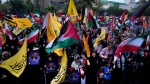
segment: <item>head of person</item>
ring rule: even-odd
[[[96,57],[96,52],[93,51],[92,53],[92,57]]]
[[[113,46],[113,43],[111,42],[109,42],[107,47],[109,51],[110,50],[111,50]]]
[[[32,56],[34,58],[38,57],[37,56],[37,53],[33,53]]]
[[[51,56],[47,59],[50,61],[52,61],[52,57]]]
[[[53,63],[49,63],[48,67],[53,67]]]
[[[74,56],[74,60],[77,62],[81,61],[80,60],[80,58],[79,54],[77,54]]]
[[[2,59],[5,60],[6,60],[11,57],[11,53],[9,51],[6,51],[2,52]]]

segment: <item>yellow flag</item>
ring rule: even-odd
[[[61,30],[62,26],[58,21],[57,17],[54,12],[54,17],[55,25],[56,23]]]
[[[27,18],[14,18],[12,19],[16,22],[17,26],[17,27],[22,28],[27,28],[32,27],[32,25],[31,21]]]
[[[88,28],[86,16],[84,16],[83,23],[85,24],[86,28]]]
[[[0,65],[0,67],[6,69],[7,70],[13,75],[17,77],[19,77],[23,72],[26,66],[27,58],[27,40],[26,37],[23,45],[19,51],[13,56],[5,61]]]
[[[48,20],[47,33],[48,42],[50,42],[60,34],[60,29],[57,24],[57,22],[54,18],[53,16],[52,18],[52,16],[49,12],[47,16],[48,19],[46,20]],[[59,49],[54,50],[54,51],[58,56],[62,56],[62,49],[61,48]]]
[[[23,31],[25,29],[23,28],[18,28],[18,27],[12,31],[15,35],[17,35]]]
[[[6,37],[4,33],[2,22],[0,21],[1,32],[2,38],[2,44],[3,46],[6,42]]]
[[[126,14],[124,20],[125,22],[128,17],[128,14]]]
[[[70,15],[72,19],[71,20],[72,23],[75,23],[76,21],[76,16],[78,16],[78,14],[75,6],[73,0],[70,0],[68,9],[67,16],[69,14]]]
[[[102,28],[101,31],[100,36],[97,37],[94,44],[94,47],[98,45],[99,44],[101,40],[105,39],[105,36],[106,32],[104,28]]]
[[[83,34],[83,39],[84,47],[86,51],[87,57],[90,57],[90,51],[89,46],[86,40],[84,35]]]
[[[79,16],[79,20],[82,20],[82,12]]]
[[[13,20],[9,21],[7,20],[3,20],[9,25],[10,27],[10,25],[15,27],[17,25]]]
[[[67,67],[68,61],[67,57],[66,50],[65,50],[62,57],[61,61],[61,65],[60,63],[61,67],[58,73],[51,82],[51,84],[58,84],[62,83],[65,79],[67,71]]]
[[[52,17],[50,13],[48,13],[48,18],[47,16],[48,20],[47,30],[47,34],[48,42],[51,42],[56,36],[55,31],[52,24]]]

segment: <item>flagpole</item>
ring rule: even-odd
[[[44,70],[44,78],[45,84],[47,84],[47,79],[45,69]]]

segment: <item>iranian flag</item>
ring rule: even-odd
[[[66,48],[72,45],[73,44],[77,43],[80,39],[79,38],[77,34],[75,29],[70,20],[68,20],[63,26],[60,32],[60,35],[49,43],[46,47],[45,49],[47,53],[54,51],[56,49],[62,48]]]
[[[13,36],[12,32],[9,30],[7,23],[5,23],[5,33],[8,35],[10,40],[12,40]]]
[[[37,30],[34,30],[29,34],[27,39],[27,43],[31,43],[32,42],[38,38],[39,29],[35,29]],[[19,40],[18,43],[20,45],[22,45],[24,41],[25,38],[23,38]]]
[[[120,57],[120,53],[125,52],[137,52],[140,48],[144,41],[144,37],[146,37],[144,35],[142,36],[132,38],[128,38],[128,39],[123,41],[118,47],[115,53],[116,57],[119,58]]]

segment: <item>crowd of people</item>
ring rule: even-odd
[[[133,37],[148,33],[149,29],[149,25],[148,27],[144,29],[142,25],[142,24],[137,25],[135,30],[129,25],[124,23],[123,28],[115,29],[115,31],[112,31],[109,23],[107,24],[100,24],[100,28],[92,28],[88,29],[85,24],[79,21],[77,25],[75,25],[75,28],[79,37],[80,37],[81,41],[74,44],[66,49],[68,60],[68,68],[66,78],[64,82],[62,84],[149,84],[150,75],[149,71],[150,67],[149,60],[149,50],[144,50],[145,43],[140,48],[139,52],[126,52],[121,54],[121,57],[114,61],[114,58],[115,52],[119,44],[123,41],[128,38],[133,38]],[[48,53],[45,51],[45,47],[48,43],[47,42],[47,36],[45,32],[45,30],[43,30],[41,26],[37,27],[41,30],[41,33],[39,33],[39,36],[35,41],[28,44],[27,55],[28,56],[27,61],[28,59],[27,65],[24,71],[20,77],[18,78],[12,75],[6,70],[2,68],[0,68],[0,84],[7,84],[11,82],[11,83],[16,84],[49,84],[53,78],[57,75],[61,66],[60,64],[61,58],[61,56],[59,56],[53,52]],[[8,35],[6,33],[6,41],[5,45],[2,46],[2,55],[0,61],[0,63],[8,59],[12,56],[13,56],[18,52],[22,45],[18,45],[18,40],[31,32],[36,26],[33,26],[33,27],[18,35],[19,36],[13,35],[13,40],[10,40]],[[97,46],[93,46],[96,38],[100,35],[102,26],[103,28],[104,26],[107,30],[105,39],[101,40],[100,42]],[[86,52],[83,45],[82,37],[83,33],[87,39],[88,36],[88,42],[91,54],[89,58],[86,56]],[[143,55],[143,52],[147,52],[148,54],[145,58]],[[110,37],[108,35],[113,32],[115,33]],[[85,83],[84,83],[82,79],[86,79]],[[82,71],[79,72],[79,71],[82,67]]]

